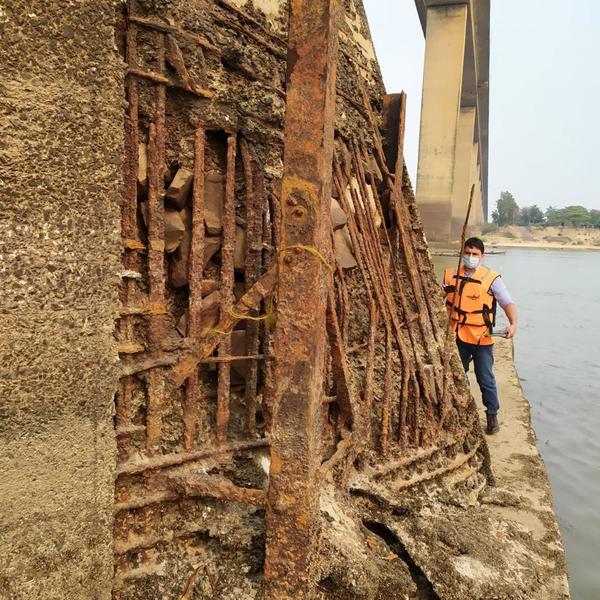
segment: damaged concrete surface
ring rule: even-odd
[[[284,153],[288,2],[268,0],[133,0],[69,9],[46,3],[2,13],[9,77],[2,82],[3,138],[12,140],[0,148],[12,197],[3,196],[2,233],[9,300],[3,307],[5,369],[1,434],[5,446],[0,580],[8,598],[219,599],[285,598],[292,578],[306,582],[308,595],[317,598],[527,598],[549,574],[560,574],[562,549],[544,553],[545,532],[539,540],[505,521],[492,482],[489,454],[457,355],[444,356],[446,318],[402,155],[405,96],[390,109],[359,0],[340,2],[335,109],[322,116],[334,160],[319,162],[325,193],[309,223],[318,223],[320,235],[309,236],[307,198],[281,188],[287,159]],[[282,363],[309,358],[289,334],[293,326],[306,332],[313,317],[321,326],[312,336],[319,367],[295,378],[299,394],[311,397],[311,412],[303,422],[297,402],[283,403],[290,419],[281,421]],[[313,509],[285,521],[291,498],[305,487],[309,465]],[[270,577],[290,579],[263,587],[267,549],[301,572],[271,571]],[[294,285],[317,268],[324,283],[321,303]],[[305,294],[289,313],[279,290],[287,268],[289,291]],[[491,596],[499,564],[505,571],[504,587]],[[274,479],[295,463],[297,481]],[[302,422],[311,439],[305,447],[295,441]],[[302,529],[307,548],[288,541]],[[276,513],[280,535],[266,535]],[[297,230],[285,233],[283,210]]]

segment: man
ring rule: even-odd
[[[517,324],[517,316],[516,305],[512,300],[500,274],[482,265],[485,250],[483,242],[478,238],[472,237],[465,242],[460,270],[457,278],[456,269],[445,269],[443,289],[446,296],[447,311],[451,317],[460,357],[466,373],[469,368],[469,362],[473,360],[475,372],[486,410],[487,423],[486,434],[492,434],[500,431],[497,416],[499,404],[496,382],[493,370],[493,328],[495,324],[496,307],[498,303],[506,314],[510,324],[503,336],[510,339],[515,335]]]

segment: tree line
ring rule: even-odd
[[[498,226],[509,225],[518,225],[527,226],[531,225],[546,226],[560,226],[571,225],[577,227],[589,227],[600,228],[600,210],[593,209],[589,210],[583,206],[577,205],[568,206],[563,208],[548,207],[544,212],[536,205],[524,207],[519,206],[510,192],[504,191],[497,201],[497,207],[492,213],[492,222]]]

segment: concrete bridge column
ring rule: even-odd
[[[483,208],[481,204],[481,190],[482,186],[480,177],[479,144],[477,141],[472,144],[469,190],[469,194],[472,185],[475,185],[473,204],[471,214],[469,221],[469,227],[471,228],[483,224]]]
[[[467,24],[467,4],[461,5],[427,7],[426,40],[417,182],[417,200],[429,242],[447,244],[450,240],[452,212],[452,199],[455,164],[457,135],[460,107]]]
[[[484,219],[483,215],[482,194],[481,169],[480,163],[478,161],[475,167],[475,172],[473,182],[475,185],[475,190],[473,200],[472,214],[469,220],[470,227],[483,225]]]
[[[477,146],[473,142],[476,113],[476,107],[462,107],[459,116],[457,134],[454,169],[453,179],[451,228],[450,235],[450,241],[455,242],[460,240],[467,209],[472,181],[473,159],[473,152],[475,152],[475,161],[477,161]],[[475,210],[473,206],[470,223],[474,222],[473,218]]]

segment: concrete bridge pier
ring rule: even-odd
[[[469,221],[471,227],[485,222],[487,217],[488,90],[489,60],[489,0],[415,0],[426,39],[416,195],[427,238],[431,245],[447,247],[457,243],[460,238],[466,214],[471,186],[475,185],[474,201]]]
[[[467,6],[427,7],[427,23],[419,150],[419,159],[417,177],[417,199],[429,242],[448,242],[450,237],[452,213],[452,200],[461,93],[467,19]]]
[[[460,110],[457,128],[451,206],[450,241],[460,240],[469,200],[471,185],[475,183],[476,189],[479,187],[477,163],[478,155],[478,144],[473,142],[473,138],[475,127],[476,107],[465,107]]]

